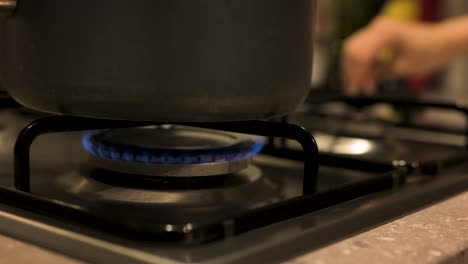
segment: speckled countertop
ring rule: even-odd
[[[80,263],[80,262],[59,254],[46,250],[36,246],[26,243],[1,235],[0,236],[0,263],[13,263],[17,264],[22,263],[30,263],[67,264],[76,264]]]
[[[408,264],[419,263],[468,263],[468,192],[459,195],[425,209],[379,227],[318,250],[299,257],[288,262],[288,264],[308,263],[313,264],[346,263],[377,263],[381,264],[392,263]]]

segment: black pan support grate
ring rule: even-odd
[[[30,192],[30,147],[34,140],[42,134],[58,132],[75,131],[116,128],[134,127],[167,124],[158,122],[141,122],[117,120],[108,120],[79,117],[63,116],[52,116],[39,119],[28,125],[20,134],[17,139],[14,150],[15,182],[15,187],[20,191]],[[279,137],[295,140],[302,146],[304,155],[303,195],[315,193],[317,189],[318,169],[318,148],[315,140],[311,134],[303,128],[298,125],[266,121],[236,121],[234,122],[184,123],[177,123],[183,125],[200,127],[269,137]]]
[[[60,132],[115,128],[134,127],[163,124],[159,122],[141,122],[117,120],[110,120],[65,116],[51,116],[34,121],[21,132],[16,141],[14,152],[15,184],[16,189],[0,186],[0,201],[20,208],[78,224],[94,227],[116,234],[154,240],[173,241],[189,244],[206,242],[234,235],[345,202],[377,192],[391,189],[404,184],[409,173],[414,172],[415,164],[409,162],[406,166],[398,165],[367,161],[331,155],[320,155],[320,164],[369,172],[375,176],[361,181],[347,184],[331,190],[317,192],[319,158],[317,145],[311,133],[300,126],[287,123],[285,118],[282,122],[264,121],[250,121],[199,123],[180,123],[178,124],[264,136],[270,138],[269,143],[262,153],[304,161],[303,195],[245,212],[214,223],[191,227],[191,232],[167,233],[160,226],[150,225],[138,225],[105,218],[86,207],[40,196],[30,192],[30,148],[33,141],[42,134]],[[461,111],[468,117],[468,108],[455,104],[431,103],[407,100],[370,98],[345,98],[341,101],[358,106],[384,102],[402,106],[416,107],[436,107]],[[459,164],[468,160],[468,155],[464,155],[417,165],[420,172],[430,171],[426,174],[436,174],[441,169]],[[292,151],[287,149],[285,139],[291,139],[299,142],[303,149],[302,151]],[[280,145],[274,143],[276,138],[280,138]]]
[[[51,116],[34,121],[21,132],[16,141],[14,152],[15,184],[16,189],[0,186],[0,201],[24,209],[67,221],[106,230],[114,234],[120,234],[154,240],[167,240],[190,244],[206,242],[242,233],[257,228],[332,206],[377,192],[391,189],[404,184],[408,175],[414,173],[416,169],[424,174],[437,174],[441,169],[458,165],[468,160],[468,155],[450,157],[445,160],[430,161],[417,164],[410,161],[397,163],[399,165],[367,161],[332,155],[319,155],[317,145],[311,133],[300,126],[287,123],[285,117],[278,122],[268,121],[248,121],[201,123],[178,123],[184,125],[264,136],[269,138],[269,144],[264,148],[263,153],[286,158],[304,161],[303,194],[297,197],[235,215],[223,220],[201,226],[193,226],[189,233],[165,233],[164,228],[153,225],[137,225],[105,218],[93,211],[78,204],[73,204],[40,196],[30,192],[30,148],[33,141],[40,135],[49,133],[100,129],[134,127],[163,124],[159,122],[142,122],[98,119],[66,116]],[[319,162],[323,165],[369,172],[376,176],[357,182],[351,183],[323,192],[317,192]],[[336,98],[328,101],[342,101],[355,106],[364,106],[382,102],[404,107],[429,107],[455,110],[462,112],[468,118],[468,109],[462,105],[456,104],[419,101],[405,99],[363,98]],[[291,139],[299,142],[303,149],[302,151],[293,151],[287,148],[285,139]],[[279,139],[281,144],[275,144],[275,139]]]
[[[341,101],[350,105],[358,107],[362,107],[371,105],[379,103],[385,103],[393,105],[396,107],[409,108],[420,108],[425,109],[432,108],[444,110],[450,110],[462,113],[465,119],[465,128],[463,132],[465,136],[465,148],[468,148],[468,109],[467,104],[459,102],[444,102],[425,100],[410,98],[384,97],[343,97],[331,101]],[[418,129],[424,129],[427,127],[421,127],[410,122],[406,121],[401,125],[408,127]]]
[[[364,97],[360,96],[354,97],[338,96],[319,98],[309,101],[310,104],[315,105],[325,104],[333,102],[341,102],[358,108],[362,108],[380,103],[384,103],[392,105],[399,108],[415,109],[429,109],[429,108],[454,111],[463,114],[465,121],[465,126],[464,130],[459,132],[449,131],[436,131],[438,132],[459,134],[465,136],[465,148],[468,149],[468,107],[465,103],[459,102],[454,102],[432,101],[430,100],[405,97],[393,97],[380,96]],[[468,162],[468,153],[467,151],[452,155],[442,159],[417,162],[409,160],[402,160],[394,161],[394,166],[403,166],[407,168],[409,173],[418,172],[427,175],[437,175],[441,170],[462,164]],[[426,127],[414,124],[408,120],[406,120],[400,124],[396,124],[396,126],[417,129],[435,130],[435,128]],[[319,114],[313,110],[306,113],[312,115]],[[280,147],[286,149],[284,142]],[[297,154],[290,154],[297,157]]]
[[[114,233],[154,240],[167,240],[190,244],[207,242],[242,233],[254,229],[345,202],[374,193],[395,188],[405,183],[407,177],[416,171],[431,175],[437,174],[441,169],[458,165],[468,160],[468,155],[450,157],[445,160],[430,161],[419,163],[401,161],[396,165],[323,154],[319,156],[317,145],[311,133],[300,126],[287,123],[286,117],[278,121],[249,121],[198,123],[187,122],[177,124],[264,136],[270,138],[262,153],[275,156],[304,161],[303,195],[245,212],[214,223],[201,226],[193,226],[190,233],[165,233],[162,227],[151,225],[138,226],[133,223],[120,222],[113,219],[107,219],[83,206],[47,198],[30,192],[30,148],[33,141],[40,135],[49,133],[100,129],[134,127],[164,124],[160,122],[142,122],[98,119],[66,116],[51,116],[34,121],[23,130],[18,137],[14,148],[15,189],[0,186],[0,200],[18,207],[72,222],[100,228]],[[323,192],[317,192],[319,162],[322,165],[368,172],[375,176],[364,180],[345,185]],[[342,101],[359,107],[382,102],[404,107],[429,107],[455,110],[462,112],[468,118],[468,110],[463,105],[420,101],[404,99],[368,98],[336,98],[325,102]],[[291,139],[300,143],[302,151],[289,150],[286,145],[286,139]],[[275,144],[278,138],[280,144]]]
[[[107,219],[83,206],[60,201],[37,195],[30,192],[30,148],[33,141],[42,134],[60,132],[115,128],[135,127],[162,124],[158,122],[140,122],[116,120],[106,120],[80,117],[60,116],[51,116],[34,121],[23,130],[18,137],[14,148],[15,189],[0,186],[0,201],[53,217],[110,231],[110,232],[138,238],[176,241],[180,243],[190,244],[211,241],[238,234],[254,229],[325,208],[373,193],[394,188],[404,183],[406,179],[407,169],[402,167],[397,168],[383,164],[369,164],[365,162],[357,161],[347,162],[346,158],[335,157],[333,158],[321,157],[321,162],[333,166],[356,167],[376,175],[367,180],[348,184],[335,189],[324,192],[317,192],[317,186],[319,163],[318,148],[313,136],[305,129],[297,125],[282,122],[262,121],[246,121],[203,123],[178,123],[178,124],[271,137],[292,139],[300,143],[303,149],[301,156],[304,162],[303,194],[297,197],[282,201],[236,215],[222,221],[192,227],[189,233],[165,233],[163,227],[152,225],[139,225]],[[266,146],[267,150],[273,146]]]

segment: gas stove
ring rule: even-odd
[[[273,262],[286,260],[415,211],[468,188],[466,128],[463,122],[468,111],[460,104],[389,98],[327,98],[308,103],[298,112],[279,120],[172,124],[153,122],[137,122],[39,114],[19,107],[4,96],[0,117],[0,144],[0,232],[76,258],[96,262],[166,262],[170,263]]]

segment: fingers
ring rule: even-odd
[[[345,86],[345,93],[348,95],[356,95],[362,92],[369,95],[375,92],[377,80],[381,72],[378,68],[375,62],[375,53],[372,49],[366,48],[370,45],[374,45],[372,40],[368,39],[365,32],[359,33],[353,38],[346,42],[344,48],[342,62],[342,67]]]
[[[351,60],[346,71],[348,73],[347,82],[346,93],[352,96],[357,95],[365,90],[370,92],[372,89],[373,78],[372,73],[367,67],[358,63],[354,63],[353,64]]]
[[[362,91],[364,94],[365,95],[369,96],[375,93],[377,89],[378,72],[376,69],[372,69],[374,70],[369,71],[367,79],[362,85]]]
[[[352,92],[349,92],[348,95],[353,96],[361,94],[367,95],[371,95],[375,93],[377,88],[377,82],[380,76],[380,71],[378,68],[370,66],[359,70],[361,72],[356,72],[355,78],[350,81],[353,88]]]
[[[394,34],[388,34],[394,30],[388,27],[388,23],[384,21],[386,23],[374,23],[365,29],[358,32],[346,40],[343,46],[342,59],[342,71],[345,89],[345,93],[349,95],[355,95],[362,93],[369,95],[375,93],[378,80],[390,67],[394,56],[393,52],[394,38]]]
[[[446,51],[440,47],[444,47],[440,36],[445,32],[443,27],[426,24],[410,23],[405,23],[383,17],[377,17],[369,26],[353,35],[345,41],[342,52],[342,66],[345,88],[345,92],[349,95],[355,95],[361,93],[368,95],[373,94],[376,90],[376,85],[379,79],[384,78],[401,77],[430,72],[448,62],[450,55],[450,51]]]

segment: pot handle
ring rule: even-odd
[[[17,5],[17,0],[0,0],[0,16],[4,16],[10,14],[16,9]]]

